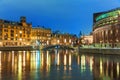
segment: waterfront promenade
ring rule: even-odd
[[[0,47],[0,51],[22,51],[35,50],[39,50],[39,48],[33,48],[33,46],[12,46],[14,47],[11,46],[9,47]]]
[[[60,45],[51,45],[47,46],[10,46],[4,47],[0,47],[0,51],[23,51],[36,50],[46,50],[59,49],[65,49],[74,50],[74,48],[70,46]]]
[[[79,52],[82,53],[88,53],[101,54],[107,54],[112,55],[117,54],[115,55],[120,55],[120,48],[86,48],[78,47]]]

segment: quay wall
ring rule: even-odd
[[[118,47],[117,49],[113,48],[108,48],[110,49],[106,48],[100,48],[102,49],[96,48],[82,48],[78,47],[79,54],[80,53],[88,53],[101,54],[119,54],[120,56],[120,49]]]
[[[36,49],[31,46],[18,46],[16,47],[0,47],[0,51],[21,51],[34,50],[39,50],[37,49]]]

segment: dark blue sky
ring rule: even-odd
[[[53,31],[58,30],[59,30],[62,32],[74,33],[78,35],[80,31],[85,34],[89,34],[92,30],[93,13],[109,10],[115,8],[120,7],[120,0],[0,0],[0,17],[1,19],[5,19],[15,21],[19,21],[19,17],[22,16],[26,16],[27,18],[27,22],[32,22],[33,26],[35,26],[39,25],[51,28]]]

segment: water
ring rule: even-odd
[[[63,50],[58,51],[54,50],[56,51],[48,51],[44,52],[36,51],[0,51],[0,80],[120,80],[120,56],[116,55],[102,55],[84,54],[78,54],[78,53],[66,50],[62,51]]]

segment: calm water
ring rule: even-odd
[[[49,52],[49,51],[44,52],[36,51],[10,51],[0,52],[0,80],[120,80],[120,56],[106,55],[97,55],[79,54],[71,51],[65,50],[63,51],[53,51]]]

